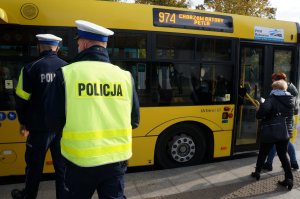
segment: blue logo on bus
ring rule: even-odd
[[[0,112],[0,121],[2,121],[6,119],[6,114],[4,112]]]
[[[8,119],[11,120],[15,120],[17,116],[15,112],[9,112],[7,115]]]

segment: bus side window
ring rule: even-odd
[[[133,76],[135,83],[136,89],[139,96],[140,104],[143,106],[148,106],[152,104],[150,94],[150,68],[144,63],[137,63],[131,68],[134,69],[134,73],[132,70],[131,72]]]
[[[218,75],[217,78],[216,82],[215,95],[216,101],[226,101],[225,96],[228,92],[228,81],[222,76],[224,75]]]
[[[113,47],[113,49],[110,49],[110,54],[112,59],[145,59],[147,54],[146,50],[147,36],[146,34],[133,33],[129,33],[123,32],[125,33],[119,33],[114,36],[113,37],[109,42],[109,47]]]
[[[158,86],[158,92],[159,96],[158,97],[159,101],[159,105],[170,105],[173,95],[172,87],[171,83],[171,79],[170,74],[171,76],[171,71],[175,71],[174,70],[172,65],[169,65],[165,66],[158,66],[157,68]]]
[[[138,62],[129,62],[117,61],[113,61],[112,63],[120,67],[125,70],[126,70],[130,72],[134,81],[135,87],[139,97],[141,107],[142,106],[152,106],[154,102],[151,99],[151,95],[150,91],[153,90],[153,81],[151,81],[151,79],[155,80],[155,78],[151,78],[151,74],[153,74],[153,72],[151,72],[151,67],[149,67],[146,63]]]
[[[216,78],[212,81],[214,81],[214,85],[213,100],[218,103],[223,102],[230,102],[232,99],[232,92],[233,94],[232,87],[233,82],[232,77],[232,70],[233,66],[231,65],[213,65],[215,73],[215,74],[212,76]]]
[[[212,97],[210,85],[210,79],[208,78],[208,74],[207,71],[209,70],[203,67],[196,67],[192,70],[191,71],[191,79],[192,89],[191,98],[195,105],[196,104],[200,104],[198,105],[206,104],[210,104],[211,102]]]
[[[204,64],[200,67],[194,69],[191,74],[191,81],[193,89],[192,98],[194,104],[213,104],[223,102],[230,102],[232,99],[232,70],[233,66],[231,65],[208,64]]]

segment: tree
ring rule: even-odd
[[[227,13],[244,15],[260,17],[274,19],[276,14],[277,9],[270,6],[270,4],[269,0],[204,0],[204,3],[197,6],[196,5],[196,9],[207,10],[212,10],[214,11]]]
[[[190,3],[190,1],[188,0],[135,0],[135,3],[139,4],[143,4],[160,5],[165,6],[180,7],[185,8],[189,7]]]

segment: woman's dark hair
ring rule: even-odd
[[[274,81],[281,80],[286,80],[287,77],[285,73],[273,73],[272,76],[272,80],[276,80]]]

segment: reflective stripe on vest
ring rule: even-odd
[[[23,69],[22,69],[19,77],[18,82],[16,89],[16,95],[23,99],[27,101],[30,99],[31,94],[26,92],[26,91],[23,90]]]
[[[61,148],[63,156],[75,164],[84,167],[88,167],[102,165],[127,160],[132,156],[132,133],[131,120],[132,98],[132,81],[130,73],[121,69],[117,66],[107,63],[95,61],[81,61],[66,66],[62,68],[65,82],[66,96],[66,121],[61,142]]]

